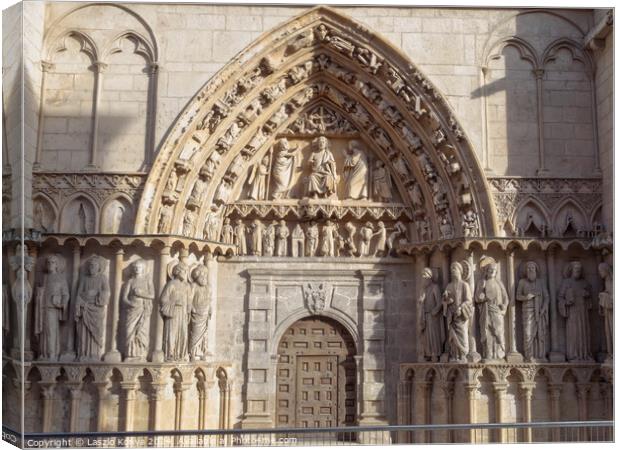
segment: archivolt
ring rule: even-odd
[[[179,229],[195,181],[200,177],[209,181],[201,205],[211,205],[222,183],[229,183],[225,190],[235,192],[242,177],[229,172],[230,163],[242,152],[251,156],[245,163],[245,170],[269,147],[276,135],[293,120],[280,120],[282,113],[292,117],[321,100],[340,110],[360,130],[365,141],[370,142],[383,161],[403,159],[408,176],[398,185],[402,195],[405,185],[416,179],[422,189],[426,204],[417,211],[430,217],[434,237],[440,237],[438,218],[444,217],[453,224],[456,234],[460,234],[461,216],[471,210],[479,217],[479,234],[495,234],[494,212],[486,183],[473,149],[446,102],[431,84],[402,53],[365,28],[329,8],[317,7],[264,36],[241,53],[216,76],[193,98],[169,133],[147,180],[136,223],[136,233],[174,233]],[[163,206],[174,209],[173,219],[162,229],[158,229],[159,215]],[[207,208],[202,208],[196,224],[203,224]],[[208,162],[217,151],[220,158],[207,170]],[[168,189],[171,177],[177,181],[172,192]],[[267,123],[272,125],[261,135]]]

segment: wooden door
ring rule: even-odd
[[[355,387],[356,371],[353,356],[355,352],[354,342],[344,327],[335,321],[326,318],[312,317],[297,322],[286,332],[278,347],[279,360],[277,369],[276,422],[279,427],[331,427],[347,425],[353,425],[355,421]]]

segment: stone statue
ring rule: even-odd
[[[155,295],[151,274],[147,270],[147,266],[144,260],[140,259],[131,264],[131,278],[124,284],[121,294],[121,302],[125,311],[125,360],[144,360],[148,352],[149,342],[149,327],[153,303]]]
[[[469,284],[462,279],[463,272],[463,268],[460,263],[456,262],[451,264],[450,268],[451,280],[442,296],[443,313],[446,318],[447,332],[447,347],[450,362],[466,362],[469,351],[469,322],[474,312]]]
[[[483,272],[483,277],[477,285],[475,291],[475,302],[479,305],[480,327],[480,333],[483,350],[483,358],[488,361],[503,359],[505,356],[505,329],[504,331],[505,316],[509,303],[508,295],[503,283],[496,278],[497,272],[497,264],[492,258],[488,258],[481,265]]]
[[[178,179],[178,175],[176,169],[177,168],[173,168],[169,175],[166,186],[166,190],[172,192],[176,190]]]
[[[294,257],[301,256],[305,256],[305,235],[301,226],[298,222],[292,231],[291,238],[291,255]]]
[[[558,308],[560,315],[566,319],[566,354],[569,362],[592,361],[590,350],[589,311],[592,307],[591,302],[591,285],[583,278],[582,269],[582,265],[580,261],[574,261],[569,264],[565,270],[565,278],[562,283],[558,297]]]
[[[406,227],[402,222],[398,221],[395,224],[393,231],[389,234],[387,242],[388,254],[392,253],[393,249],[395,252],[400,242],[407,239],[407,231]]]
[[[78,286],[75,310],[75,317],[77,324],[77,354],[80,361],[100,361],[104,348],[104,335],[106,320],[106,307],[109,301],[110,293],[108,276],[104,273],[105,262],[102,257],[93,254],[85,264],[85,272],[81,275]]]
[[[288,256],[288,250],[287,246],[288,242],[289,232],[288,226],[287,226],[285,221],[283,219],[279,221],[279,225],[276,230],[276,255],[282,257]]]
[[[173,213],[172,206],[168,204],[163,204],[160,211],[160,216],[158,224],[158,233],[164,233],[168,231],[171,224],[172,218]]]
[[[319,240],[319,231],[318,226],[315,221],[311,221],[306,231],[306,241],[307,245],[306,248],[307,256],[316,256],[318,248]]]
[[[424,203],[423,195],[420,187],[417,182],[413,181],[407,187],[407,191],[410,198],[412,202],[413,208],[421,208]]]
[[[373,195],[375,201],[384,202],[390,202],[392,199],[392,182],[390,174],[382,160],[377,160],[375,163],[375,167],[373,171]]]
[[[387,230],[384,223],[380,220],[377,224],[377,231],[373,232],[373,236],[378,236],[376,248],[375,252],[375,256],[387,256],[388,252],[387,247]]]
[[[358,253],[357,246],[355,241],[356,233],[357,235],[357,230],[355,226],[352,222],[347,222],[344,226],[346,234],[344,239],[344,243],[343,250],[350,256],[356,256]]]
[[[277,222],[274,220],[273,222],[266,226],[265,230],[263,234],[263,245],[262,243],[263,251],[263,255],[268,256],[274,256],[275,246],[275,237]]]
[[[191,360],[204,360],[207,353],[207,339],[208,323],[211,317],[211,298],[207,267],[201,264],[196,267],[192,272],[192,278],[194,282],[191,299],[190,312],[191,316],[189,346]]]
[[[540,272],[537,262],[529,261],[525,264],[525,273],[519,281],[516,294],[516,300],[521,302],[522,308],[523,346],[525,358],[527,362],[543,362],[547,361],[546,356],[548,338],[549,322],[549,295],[546,286],[545,280],[539,278]]]
[[[195,182],[190,195],[190,198],[188,199],[188,203],[193,205],[200,206],[202,201],[203,196],[207,186],[206,182],[199,178]]]
[[[328,220],[322,228],[322,234],[321,255],[326,256],[332,257],[336,255],[336,250],[335,243],[336,237],[338,233],[336,224],[330,220]]]
[[[424,268],[422,272],[422,291],[419,300],[419,304],[422,309],[420,328],[422,339],[425,359],[434,362],[438,362],[443,351],[443,347],[445,340],[444,320],[442,312],[443,305],[439,288],[433,278],[432,268]]]
[[[370,246],[373,235],[373,230],[371,222],[366,222],[360,229],[360,237],[359,252],[359,256],[370,256]]]
[[[15,280],[11,287],[11,295],[16,306],[18,326],[17,343],[17,351],[31,352],[27,341],[22,343],[22,338],[24,334],[24,326],[26,323],[26,317],[28,310],[28,306],[32,298],[32,287],[28,279],[28,273],[34,268],[34,258],[28,255],[28,247],[21,244],[16,244],[15,255],[10,258],[10,265],[15,273]]]
[[[252,232],[251,238],[252,246],[252,254],[255,256],[261,256],[263,251],[262,246],[263,238],[263,234],[265,227],[262,222],[258,219],[254,219],[254,220],[251,226]]]
[[[345,199],[350,199],[359,200],[368,198],[368,163],[366,154],[360,148],[360,143],[354,140],[349,142],[348,148],[345,151],[344,171],[345,191]]]
[[[69,313],[69,301],[70,297],[69,288],[64,272],[65,266],[65,260],[59,255],[51,255],[46,258],[46,273],[43,279],[43,285],[36,287],[35,300],[35,319],[34,334],[39,338],[39,359],[56,361],[61,351],[61,335],[60,324],[68,319]]]
[[[297,163],[298,147],[290,148],[287,139],[281,138],[275,145],[275,154],[272,169],[272,176],[273,188],[272,199],[288,198],[290,190],[292,186],[293,178],[293,173],[298,164]]]
[[[217,205],[212,205],[209,212],[207,214],[205,219],[204,232],[204,239],[211,241],[218,241],[218,232],[220,221],[219,213]]]
[[[442,239],[448,239],[453,238],[453,229],[451,219],[448,213],[444,211],[444,213],[440,217],[439,225],[440,233]]]
[[[335,159],[329,147],[327,137],[321,136],[312,141],[313,152],[309,159],[308,164],[310,169],[310,173],[307,179],[307,195],[313,198],[326,197],[330,197],[336,194],[336,187],[337,179]]]
[[[269,165],[270,161],[269,155],[265,155],[260,162],[254,165],[250,173],[248,181],[250,187],[249,198],[253,200],[265,200],[267,197],[267,183],[269,172]]]
[[[604,283],[604,290],[599,293],[599,312],[604,318],[604,324],[606,343],[607,354],[609,359],[613,359],[613,351],[614,335],[613,322],[614,318],[613,313],[613,275],[611,266],[608,263],[604,262],[598,265],[598,272]]]
[[[196,218],[196,213],[191,210],[187,210],[183,218],[183,223],[182,234],[187,237],[193,237],[194,225]]]
[[[234,243],[237,247],[238,255],[247,255],[248,253],[247,248],[246,229],[245,225],[241,219],[238,219],[234,228]]]
[[[161,295],[160,302],[160,311],[164,320],[163,350],[166,361],[181,361],[186,360],[188,352],[188,325],[191,308],[190,302],[192,297],[191,287],[187,280],[188,274],[188,268],[185,263],[179,262],[174,265],[171,272],[171,278],[166,284]]]
[[[478,235],[477,214],[473,210],[469,209],[466,213],[463,214],[462,220],[463,236],[466,237],[474,237]]]
[[[234,231],[233,227],[230,223],[230,218],[226,217],[224,221],[221,232],[221,239],[223,243],[228,244],[233,244],[234,242]]]

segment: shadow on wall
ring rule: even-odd
[[[472,92],[472,98],[481,97],[483,102],[483,165],[489,175],[568,177],[589,177],[597,173],[598,165],[594,102],[593,67],[590,55],[582,50],[584,31],[579,25],[559,14],[546,11],[525,11],[499,24],[490,35],[484,50],[482,62],[481,87]]]

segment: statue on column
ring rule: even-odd
[[[592,307],[591,300],[591,286],[583,277],[581,261],[572,261],[566,268],[564,273],[565,277],[561,285],[558,297],[558,308],[560,315],[566,319],[566,354],[569,361],[574,362],[593,361],[590,351],[589,311]]]
[[[60,255],[51,255],[46,258],[46,273],[43,279],[43,285],[36,287],[35,302],[35,323],[34,332],[39,340],[39,359],[54,361],[58,359],[61,349],[61,332],[60,328],[61,322],[67,321],[69,314],[69,287],[64,273],[65,261]]]
[[[11,287],[11,295],[16,306],[18,326],[17,327],[17,338],[13,341],[14,348],[21,356],[21,352],[30,352],[28,342],[27,335],[24,343],[21,341],[24,334],[24,326],[26,323],[26,318],[28,311],[28,306],[32,298],[32,287],[28,279],[28,273],[34,268],[34,258],[28,254],[28,247],[18,243],[15,250],[15,255],[10,258],[10,265],[15,273],[15,280]]]
[[[604,290],[599,293],[599,312],[604,318],[604,325],[606,342],[607,356],[608,359],[613,359],[613,353],[614,335],[613,322],[614,318],[613,313],[613,274],[611,266],[607,263],[603,262],[598,265],[598,272],[604,283]]]
[[[207,267],[201,264],[196,267],[192,272],[192,278],[194,282],[191,303],[190,337],[189,342],[190,360],[204,360],[207,354],[208,323],[211,317],[211,298],[210,287],[208,277],[208,271]]]
[[[306,239],[307,247],[306,245],[307,256],[316,256],[319,242],[319,231],[318,226],[315,221],[311,221],[306,231]]]
[[[336,165],[334,157],[329,147],[327,137],[321,136],[312,141],[313,152],[309,158],[308,165],[310,169],[310,173],[307,179],[307,195],[312,198],[327,197],[331,197],[336,194],[336,186],[337,180]]]
[[[549,323],[549,306],[550,302],[545,280],[540,278],[540,270],[537,263],[533,261],[529,261],[525,263],[525,271],[518,283],[516,295],[516,300],[521,302],[524,349],[525,358],[527,362],[543,362],[547,361],[546,354],[547,350]]]
[[[463,268],[460,263],[455,262],[450,265],[451,280],[443,294],[443,313],[446,318],[447,332],[447,347],[450,362],[467,362],[467,356],[469,352],[469,322],[474,313],[471,291],[468,283],[462,280],[463,272]]]
[[[238,255],[248,255],[247,246],[246,229],[245,225],[241,219],[238,219],[234,228],[234,243],[237,247]]]
[[[360,148],[360,143],[354,140],[349,142],[348,148],[344,151],[345,157],[344,165],[345,199],[364,200],[368,198],[368,163],[366,155]]]
[[[277,199],[288,198],[290,190],[292,186],[294,170],[297,166],[298,147],[290,148],[286,138],[282,138],[274,145],[275,152],[272,170],[273,191],[272,198]]]
[[[217,205],[212,205],[209,212],[207,214],[205,219],[204,232],[204,239],[211,241],[218,241],[218,231],[220,223],[220,219]]]
[[[422,272],[422,291],[418,303],[422,309],[420,328],[422,339],[425,359],[434,362],[438,362],[443,350],[443,346],[445,341],[444,318],[442,312],[443,305],[439,287],[434,281],[432,269],[428,268],[424,268]]]
[[[282,257],[288,256],[288,245],[289,230],[285,220],[281,219],[276,229],[276,252],[277,256]]]
[[[125,311],[125,342],[126,346],[125,353],[125,360],[144,360],[148,352],[149,342],[149,328],[153,303],[155,297],[155,293],[150,273],[148,273],[146,262],[140,259],[131,264],[131,278],[124,284],[121,294],[121,303],[124,307]]]
[[[475,291],[475,301],[479,306],[480,316],[480,329],[481,341],[483,348],[483,358],[488,361],[499,360],[505,358],[505,316],[509,303],[508,295],[503,283],[496,278],[497,272],[497,263],[491,258],[487,258],[486,262],[481,263],[481,267],[483,271],[483,278],[477,285]]]
[[[171,278],[166,284],[160,297],[160,311],[163,317],[164,321],[163,350],[166,361],[182,361],[186,359],[188,354],[188,332],[189,318],[191,311],[191,300],[192,290],[188,281],[188,267],[184,262],[178,262],[172,268]]]
[[[298,222],[291,233],[291,256],[296,257],[305,255],[305,235],[301,226]]]
[[[110,293],[108,276],[104,274],[105,261],[101,256],[93,255],[85,262],[85,271],[80,278],[78,286],[75,314],[77,325],[77,354],[80,361],[99,361],[104,349],[104,334],[106,322],[106,307],[109,301]]]

